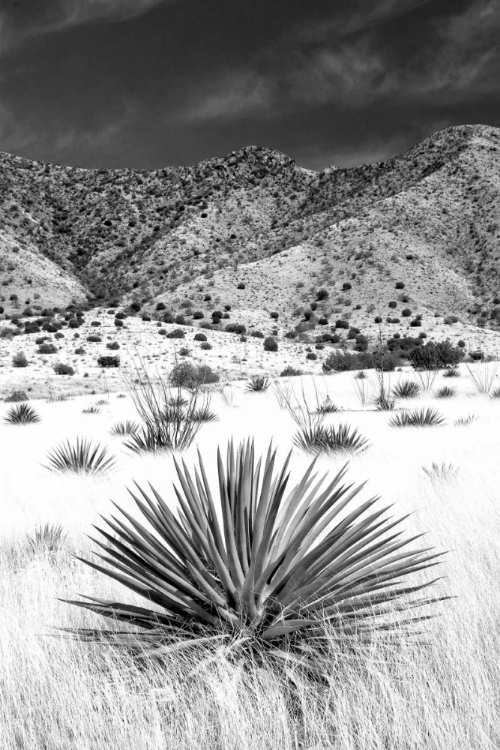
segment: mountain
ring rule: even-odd
[[[439,131],[405,153],[387,161],[351,168],[330,167],[320,174],[301,168],[281,152],[253,146],[189,167],[172,167],[149,172],[133,170],[90,170],[33,162],[3,153],[0,157],[0,284],[6,312],[18,312],[30,299],[30,306],[62,306],[87,300],[93,305],[138,301],[144,308],[154,310],[159,302],[175,311],[201,310],[206,315],[218,305],[231,305],[231,320],[257,324],[277,311],[279,327],[288,328],[316,301],[316,317],[349,317],[351,324],[361,327],[376,316],[401,316],[403,308],[429,316],[458,316],[464,323],[479,322],[495,329],[500,322],[500,130],[482,125],[466,125]]]

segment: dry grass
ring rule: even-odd
[[[425,646],[396,637],[390,645],[374,644],[368,653],[332,651],[330,663],[331,684],[328,690],[299,681],[299,701],[292,702],[288,689],[269,664],[262,669],[232,664],[222,646],[207,645],[203,653],[184,651],[171,654],[162,666],[150,664],[142,668],[100,646],[52,637],[53,628],[110,626],[91,614],[60,602],[84,592],[103,597],[124,596],[122,587],[73,559],[72,552],[89,556],[87,537],[100,512],[109,515],[112,499],[127,510],[133,507],[125,489],[134,480],[151,482],[172,504],[173,458],[131,457],[118,452],[117,471],[109,479],[97,480],[86,477],[56,477],[39,466],[45,444],[74,436],[84,428],[103,443],[114,420],[136,417],[130,398],[114,401],[108,416],[89,421],[81,412],[81,403],[39,405],[43,423],[17,432],[0,425],[0,441],[4,460],[0,477],[0,516],[6,520],[0,532],[0,745],[6,749],[146,750],[215,748],[225,750],[352,748],[358,750],[441,750],[449,748],[495,750],[500,746],[500,647],[498,579],[500,571],[500,514],[497,495],[500,482],[495,438],[500,408],[485,396],[473,395],[477,421],[458,431],[452,421],[469,413],[471,382],[462,371],[456,399],[443,404],[448,426],[422,432],[390,430],[387,413],[368,411],[349,414],[349,421],[371,440],[371,451],[352,460],[348,478],[356,483],[368,478],[367,494],[380,494],[386,504],[396,502],[395,515],[416,511],[406,522],[407,533],[429,532],[424,546],[450,550],[436,591],[457,597],[439,604],[440,616],[425,624]],[[272,435],[284,453],[289,449],[293,420],[281,410],[270,391],[256,400],[238,383],[232,408],[217,405],[220,421],[204,428],[197,443],[206,457],[214,454],[214,443],[255,434],[259,451]],[[38,523],[60,523],[69,535],[60,549],[34,556],[26,538]],[[349,373],[325,379],[330,395],[354,411],[358,403]],[[457,464],[462,468],[454,483],[430,483],[420,468],[435,461]],[[291,465],[295,478],[310,460],[297,452]],[[321,458],[319,468],[335,470],[345,459]],[[304,379],[310,400],[314,402],[315,389]],[[187,454],[188,464],[194,458],[194,446]],[[141,603],[128,592],[127,601]]]

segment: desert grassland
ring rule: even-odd
[[[84,594],[143,604],[141,598],[75,559],[73,553],[89,557],[94,546],[85,536],[114,511],[112,501],[139,516],[126,488],[151,482],[166,501],[174,504],[171,486],[175,473],[171,455],[135,456],[124,448],[122,439],[108,435],[117,419],[138,419],[130,397],[111,395],[99,414],[82,414],[82,409],[103,396],[81,397],[62,403],[33,402],[43,421],[25,427],[0,424],[1,467],[0,486],[0,747],[6,748],[103,750],[109,748],[156,750],[161,748],[234,750],[347,748],[367,750],[374,748],[498,748],[500,744],[500,595],[500,484],[499,445],[500,400],[478,394],[463,364],[460,379],[437,378],[432,389],[451,383],[459,393],[454,399],[438,400],[428,392],[416,400],[397,403],[400,407],[433,406],[447,418],[442,427],[394,429],[387,425],[392,414],[359,405],[351,373],[316,378],[290,379],[298,393],[302,383],[311,403],[315,403],[314,386],[346,412],[328,415],[326,424],[349,423],[370,440],[370,450],[350,460],[348,479],[356,484],[369,480],[356,503],[378,494],[393,516],[412,514],[404,523],[407,535],[428,532],[417,544],[447,551],[443,564],[418,575],[423,579],[444,576],[434,587],[434,595],[455,597],[428,609],[439,615],[423,624],[425,645],[413,643],[397,632],[390,643],[375,643],[365,652],[338,650],[330,665],[331,687],[327,690],[302,682],[299,705],[292,708],[284,685],[272,668],[244,670],[227,659],[221,647],[207,646],[204,659],[188,651],[170,655],[162,667],[153,664],[141,669],[130,659],[102,646],[53,637],[54,628],[109,626],[109,621],[60,601]],[[254,435],[258,452],[264,451],[272,437],[282,459],[291,448],[296,426],[286,411],[280,409],[272,392],[247,393],[238,382],[231,407],[214,393],[211,406],[220,420],[202,427],[194,444],[183,456],[191,466],[199,446],[211,484],[216,482],[216,447],[232,437],[237,441]],[[48,451],[66,438],[87,437],[108,446],[117,459],[116,470],[103,479],[55,475],[43,467]],[[52,555],[31,553],[26,540],[38,523],[60,523],[69,536],[60,551]],[[433,463],[451,463],[459,470],[455,479],[433,481],[421,471]],[[291,465],[292,482],[297,483],[312,459],[295,448]],[[320,457],[318,466],[330,475],[345,465],[345,457]],[[473,413],[478,419],[466,426],[454,426],[454,420]],[[385,379],[393,385],[409,373],[394,373]]]

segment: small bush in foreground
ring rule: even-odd
[[[426,409],[416,410],[409,412],[403,412],[397,415],[390,420],[389,425],[393,427],[426,427],[439,426],[444,423],[444,418],[435,410],[428,408]]]
[[[99,445],[94,445],[89,441],[77,438],[76,445],[72,445],[68,440],[48,454],[49,465],[44,467],[52,471],[63,473],[69,472],[90,474],[97,475],[103,475],[113,468],[115,464],[115,458],[108,455],[108,449]]]
[[[277,352],[278,350],[278,344],[276,340],[272,336],[268,336],[270,337],[265,338],[263,345],[265,351],[272,352]]]
[[[34,408],[25,403],[20,403],[18,406],[12,407],[7,413],[4,419],[5,422],[9,424],[23,425],[36,423],[40,421],[40,417]]]
[[[326,427],[322,425],[301,428],[296,434],[293,441],[298,448],[306,452],[315,454],[332,453],[341,453],[358,454],[365,451],[369,446],[368,440],[360,434],[357,429],[352,429],[347,425],[340,424],[336,429],[334,426]]]
[[[24,368],[28,366],[28,361],[24,353],[25,352],[20,351],[13,355],[12,362],[13,367],[18,368]]]
[[[110,434],[114,436],[128,436],[138,431],[140,428],[139,424],[131,420],[126,420],[115,423],[111,429]]]
[[[450,378],[459,377],[460,373],[457,367],[448,367],[443,373],[443,377]]]
[[[175,488],[183,509],[180,519],[156,491],[141,488],[131,494],[151,528],[135,522],[125,513],[125,520],[106,520],[107,530],[97,529],[104,539],[97,541],[103,563],[82,561],[144,597],[144,607],[91,596],[69,603],[91,611],[118,623],[135,626],[133,630],[77,628],[70,632],[85,641],[98,641],[125,648],[139,657],[160,648],[163,652],[215,639],[228,642],[231,658],[261,659],[266,653],[286,672],[292,667],[322,680],[331,657],[331,639],[324,628],[328,623],[341,643],[361,638],[368,641],[375,632],[382,637],[424,618],[415,615],[415,609],[436,600],[420,593],[432,583],[407,583],[407,576],[436,564],[440,554],[416,548],[401,536],[399,519],[386,521],[386,508],[373,508],[377,498],[360,503],[357,497],[363,486],[342,485],[347,466],[325,484],[326,475],[318,480],[313,461],[297,485],[288,490],[290,454],[280,466],[272,445],[264,458],[256,461],[254,443],[249,441],[236,448],[229,442],[226,461],[217,450],[218,487],[211,489],[200,453],[194,472],[175,461],[179,484]]]
[[[434,394],[436,398],[441,399],[454,398],[457,394],[456,389],[448,386],[444,386],[436,390]]]
[[[103,355],[97,358],[97,364],[103,368],[118,368],[120,365],[120,358],[118,355],[114,356],[110,355]]]
[[[421,391],[420,386],[416,383],[412,381],[407,380],[401,382],[394,386],[392,390],[392,394],[395,398],[400,399],[409,399],[416,398],[420,395]]]

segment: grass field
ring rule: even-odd
[[[350,460],[348,478],[356,484],[368,480],[359,501],[379,494],[394,516],[413,514],[404,522],[408,536],[425,531],[424,545],[447,551],[440,566],[420,575],[424,578],[443,576],[434,587],[434,595],[452,597],[429,610],[439,615],[423,624],[425,643],[412,643],[396,632],[390,643],[375,642],[367,651],[335,649],[329,662],[330,688],[321,688],[302,681],[298,702],[291,703],[284,683],[272,667],[244,669],[228,659],[222,646],[170,654],[162,668],[149,663],[146,668],[102,646],[53,637],[57,627],[101,627],[103,619],[60,601],[85,594],[141,604],[140,598],[74,558],[75,553],[88,558],[94,545],[86,537],[97,522],[113,513],[113,502],[138,514],[127,490],[134,480],[144,487],[149,481],[174,507],[172,455],[136,456],[123,447],[123,439],[108,434],[115,421],[138,418],[130,396],[85,396],[59,403],[31,402],[42,418],[38,424],[23,426],[0,424],[0,747],[10,750],[104,750],[217,749],[224,750],[421,749],[496,750],[500,745],[500,597],[498,591],[500,568],[500,401],[478,392],[466,367],[461,365],[459,378],[445,379],[440,374],[430,390],[415,400],[397,402],[396,408],[434,407],[446,418],[443,427],[395,429],[388,424],[393,414],[360,403],[352,373],[301,380],[310,401],[315,402],[314,387],[343,410],[326,416],[326,424],[348,423],[369,440],[370,449]],[[232,437],[237,441],[254,436],[259,453],[273,440],[282,459],[293,447],[292,480],[298,481],[311,459],[292,445],[296,426],[286,410],[280,409],[271,387],[263,393],[247,393],[243,383],[234,383],[231,406],[215,392],[210,405],[220,419],[202,427],[194,444],[183,456],[191,466],[198,445],[212,484],[216,482],[216,448]],[[107,446],[116,459],[116,469],[102,479],[53,473],[44,467],[48,452],[65,440],[86,437]],[[68,537],[55,553],[33,552],[28,541],[39,524],[61,524]],[[330,474],[341,469],[346,457],[329,455],[319,458],[319,467]],[[432,392],[451,383],[458,393],[453,398],[437,399]],[[98,414],[83,414],[82,409],[104,398]],[[415,379],[411,373],[392,373],[391,387],[401,379]],[[434,462],[446,478],[428,476]],[[454,425],[456,419],[476,415],[469,425]],[[377,383],[371,372],[367,391]],[[290,380],[299,392],[301,379]]]

